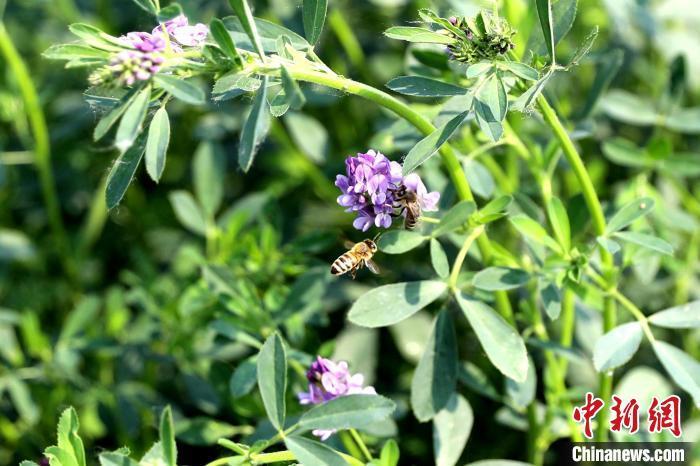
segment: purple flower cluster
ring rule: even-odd
[[[358,153],[356,157],[347,157],[346,162],[346,175],[337,175],[335,185],[340,189],[342,194],[337,198],[338,204],[346,208],[346,212],[356,212],[357,216],[353,223],[354,227],[359,230],[366,231],[373,225],[383,228],[390,228],[397,203],[395,192],[403,185],[417,193],[422,210],[427,211],[434,211],[440,196],[438,192],[429,193],[417,173],[402,177],[402,166],[397,162],[391,161],[384,155],[371,149],[366,153]]]
[[[307,372],[308,386],[309,391],[298,393],[298,399],[302,405],[321,404],[339,397],[355,394],[376,394],[375,389],[370,386],[364,387],[364,377],[361,373],[351,374],[346,361],[337,362],[318,356]],[[322,440],[327,439],[337,431],[333,430],[318,430],[311,432]]]
[[[143,52],[163,52],[166,48],[166,33],[170,40],[171,48],[176,52],[181,52],[183,46],[190,47],[194,47],[202,45],[206,39],[209,32],[208,28],[205,24],[199,23],[190,26],[188,19],[185,15],[180,15],[159,25],[154,28],[151,33],[145,32],[131,32],[121,38],[128,44]]]

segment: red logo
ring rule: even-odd
[[[651,405],[648,410],[647,429],[649,433],[657,433],[667,430],[678,438],[681,434],[680,397],[672,395],[661,401],[656,397],[652,398]],[[610,421],[610,430],[614,432],[620,432],[624,429],[633,435],[640,430],[640,406],[637,400],[633,398],[626,402],[617,395],[613,395],[611,410],[613,415]],[[605,406],[605,402],[588,391],[585,397],[585,404],[575,407],[573,411],[573,420],[579,423],[583,422],[583,435],[589,439],[593,437],[591,424],[597,414]]]

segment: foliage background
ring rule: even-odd
[[[342,250],[340,238],[361,239],[335,201],[334,178],[346,155],[372,147],[399,159],[420,136],[368,102],[308,86],[306,111],[277,120],[250,173],[240,174],[234,158],[246,102],[232,101],[198,107],[172,104],[173,134],[163,179],[156,185],[141,171],[120,206],[108,213],[103,206],[103,179],[115,155],[106,143],[93,143],[91,133],[97,118],[82,96],[86,75],[82,69],[69,70],[40,56],[52,44],[70,41],[68,23],[90,22],[113,34],[151,29],[151,21],[133,3],[121,0],[73,1],[25,1],[8,1],[2,21],[28,67],[49,126],[51,159],[62,216],[68,232],[68,250],[51,230],[36,171],[28,109],[20,98],[18,81],[4,60],[0,65],[0,464],[15,464],[22,459],[40,459],[43,447],[53,442],[57,416],[68,404],[76,407],[81,420],[81,434],[92,452],[126,445],[143,452],[155,438],[158,410],[167,403],[173,405],[182,464],[202,464],[217,457],[221,449],[213,445],[219,436],[260,435],[266,428],[261,402],[248,386],[231,385],[231,375],[255,350],[233,327],[243,328],[258,339],[280,326],[303,362],[314,353],[342,356],[373,382],[378,391],[399,401],[398,422],[403,465],[431,463],[431,425],[417,423],[407,406],[411,375],[429,328],[430,314],[422,313],[396,331],[373,331],[348,328],[343,317],[352,300],[374,285],[422,277],[431,268],[427,249],[378,258],[387,274],[381,277],[362,276],[357,282],[329,279],[326,264]],[[610,75],[609,87],[628,91],[662,109],[677,98],[686,107],[698,106],[700,17],[691,1],[581,1],[575,24],[557,51],[567,57],[595,24],[602,30],[590,58],[573,72],[558,75],[548,89],[560,111],[593,137],[580,141],[598,193],[608,207],[655,187],[664,203],[656,207],[668,216],[657,219],[663,234],[682,238],[676,257],[659,268],[658,259],[636,262],[628,272],[624,292],[650,311],[700,298],[698,255],[700,205],[697,129],[679,134],[656,125],[652,131],[635,120],[645,102],[614,108],[591,97],[613,52],[622,54],[620,70]],[[478,2],[376,1],[331,1],[328,25],[317,51],[333,70],[378,87],[418,64],[403,44],[381,36],[386,27],[414,22],[417,8],[431,6],[464,14],[476,12]],[[169,199],[177,189],[197,192],[195,153],[210,150],[223,154],[223,202],[217,218],[223,232],[216,250],[175,216]],[[493,457],[522,459],[526,437],[498,403],[470,389],[463,390],[475,408],[475,425],[464,458],[470,461]],[[634,369],[620,371],[617,379],[667,392],[673,387],[647,347],[636,356]],[[255,14],[301,32],[300,6],[290,0],[254,1]],[[485,359],[470,330],[463,323],[457,328],[461,351],[489,377],[496,391],[501,392],[501,378]],[[538,24],[533,4],[513,0],[505,5],[518,31],[518,48]],[[600,316],[582,307],[578,313],[576,348],[586,355],[601,329]],[[224,1],[182,1],[189,18],[203,22],[230,12]],[[689,163],[672,173],[656,170],[655,165],[629,162],[630,158],[664,159],[669,152],[692,155]],[[592,366],[581,363],[569,372],[575,395],[596,384]],[[426,166],[427,185],[443,192],[443,205],[449,206],[454,196],[437,166]],[[549,137],[530,118],[512,115],[513,127],[545,145]],[[696,329],[673,341],[697,359],[700,354],[700,334]],[[691,442],[700,434],[697,407],[685,412],[685,434]],[[482,199],[504,190],[490,174],[481,172]],[[572,174],[564,171],[555,182],[566,198],[578,190]],[[537,189],[523,171],[512,178],[522,193],[536,196]],[[620,136],[642,149],[623,148],[623,158],[604,144]],[[519,240],[503,227],[492,233],[515,250]],[[504,148],[496,148],[493,160],[512,176]],[[548,459],[553,462],[566,451],[564,441],[555,443]],[[682,74],[672,63],[680,52],[687,67]],[[697,111],[686,119],[691,129],[700,127]],[[378,437],[397,434],[390,425]]]

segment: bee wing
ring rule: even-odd
[[[381,272],[379,266],[371,259],[365,260],[365,264],[369,270],[375,274],[380,274]]]
[[[351,249],[354,247],[355,243],[349,240],[345,240],[343,244],[346,249]]]

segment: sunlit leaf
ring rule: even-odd
[[[474,421],[474,413],[468,401],[461,395],[453,393],[447,404],[433,419],[433,447],[436,466],[455,466],[458,462],[469,438]]]
[[[286,415],[286,406],[285,402],[287,382],[287,360],[285,347],[279,335],[275,333],[267,339],[258,356],[257,367],[258,385],[269,420],[279,431],[283,431]]]
[[[600,372],[606,372],[622,365],[629,361],[635,354],[640,344],[642,337],[642,330],[639,322],[632,322],[616,327],[601,337],[596,342],[593,357],[594,367]]]
[[[669,308],[655,313],[649,316],[649,322],[654,325],[661,327],[672,328],[693,328],[700,327],[700,299],[689,303]]]
[[[366,327],[381,327],[394,324],[410,316],[437,299],[446,291],[447,285],[440,281],[418,281],[386,285],[375,288],[364,294],[354,303],[348,314],[349,320],[358,325]]]

